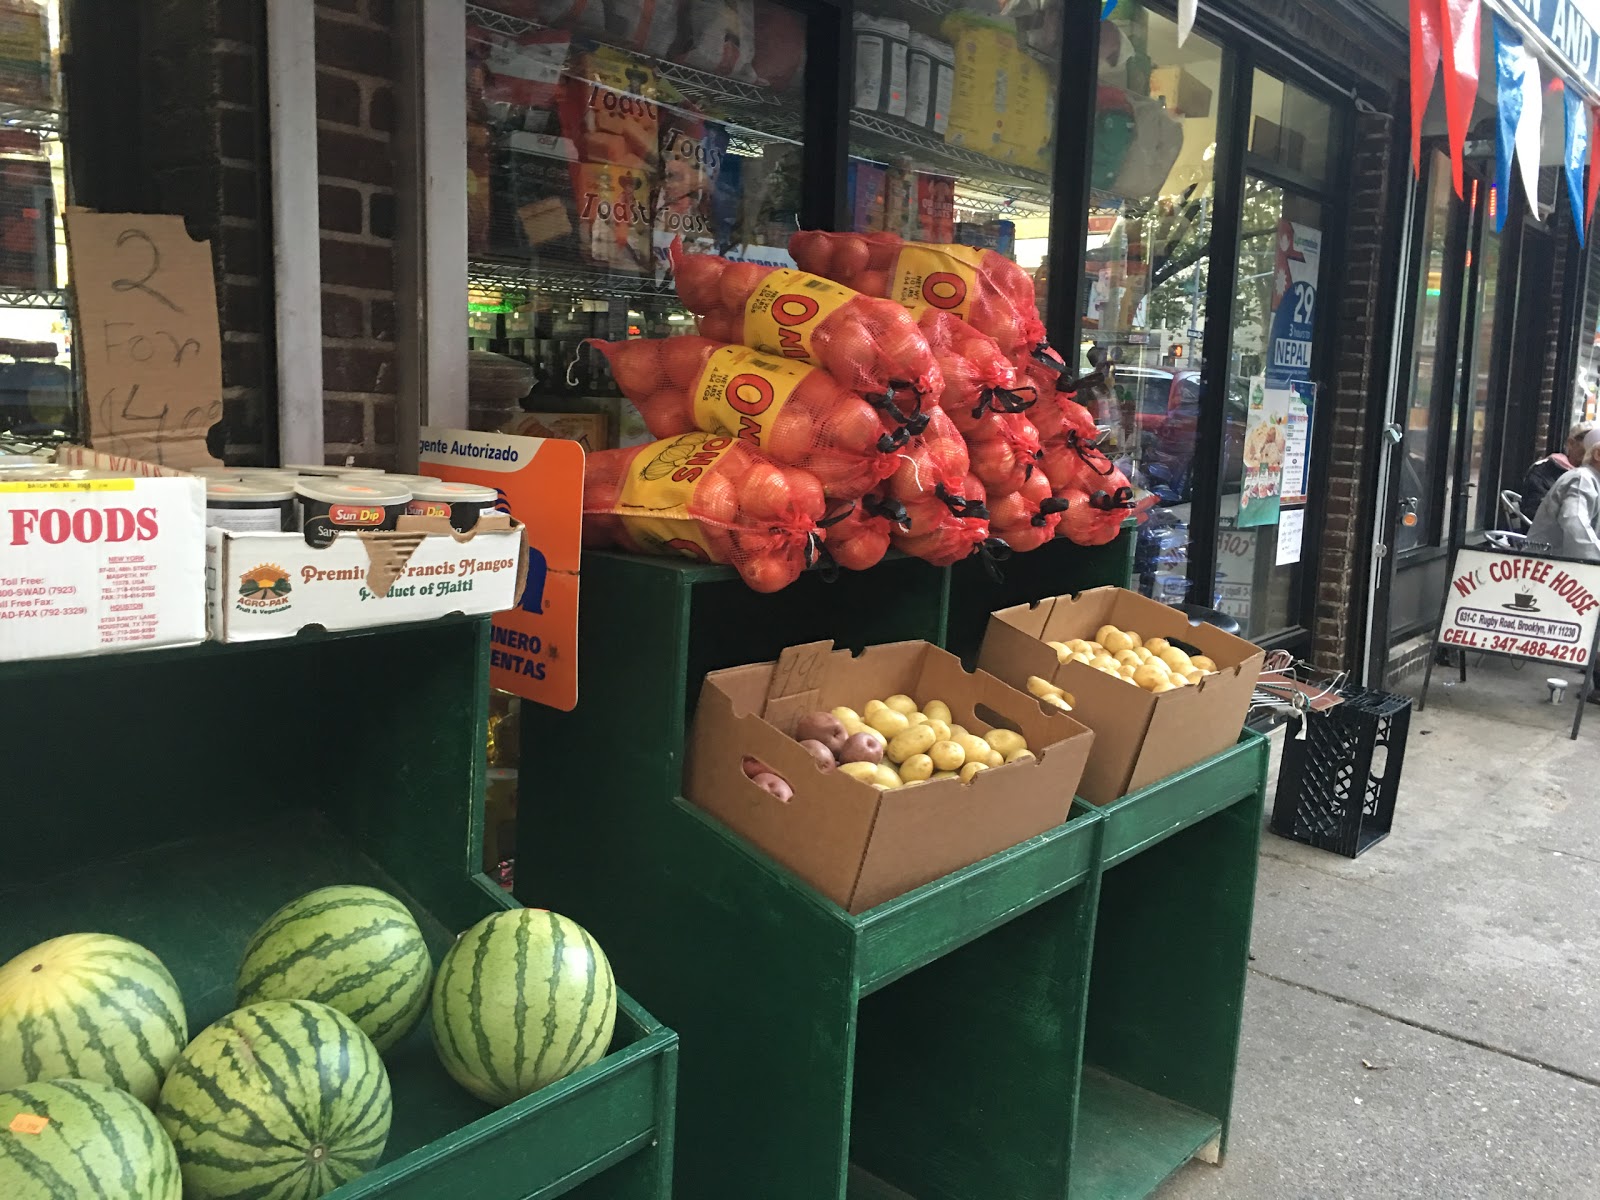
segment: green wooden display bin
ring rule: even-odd
[[[367,882],[400,894],[417,915],[437,961],[459,930],[515,902],[480,872],[487,680],[487,618],[462,618],[335,636],[0,666],[7,701],[0,759],[13,833],[0,844],[0,962],[48,937],[86,929],[120,934],[148,946],[169,966],[182,989],[193,1033],[230,1010],[237,963],[252,931],[276,906],[315,886]],[[659,1200],[670,1195],[677,1038],[624,994],[611,1051],[598,1063],[501,1110],[482,1105],[447,1077],[432,1051],[426,1022],[388,1057],[396,1114],[384,1163],[331,1195],[336,1200],[433,1200],[451,1194],[486,1200],[579,1197],[583,1200]]]
[[[1137,534],[1137,523],[1128,521],[1116,539],[1101,547],[1081,547],[1058,538],[1037,549],[997,564],[998,579],[980,559],[967,559],[951,568],[948,626],[945,647],[970,664],[976,662],[992,611],[1101,586],[1130,587]]]
[[[1240,1035],[1268,757],[1267,739],[1247,732],[1232,749],[1101,808],[1101,868],[1084,1052],[1085,1061],[1070,1190],[1071,1200],[1147,1196],[1193,1156],[1217,1163],[1226,1147]]]

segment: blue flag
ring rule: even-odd
[[[1106,0],[1103,10],[1102,17],[1103,20],[1109,18],[1117,6],[1119,0]]]
[[[1496,66],[1498,115],[1496,149],[1496,186],[1500,202],[1495,211],[1495,232],[1503,231],[1510,205],[1510,186],[1517,130],[1523,116],[1525,93],[1524,82],[1528,67],[1528,55],[1521,38],[1509,24],[1497,15],[1493,19]]]
[[[1575,88],[1569,86],[1564,88],[1565,128],[1566,133],[1564,163],[1567,186],[1580,246],[1586,241],[1583,172],[1590,153],[1588,115],[1581,96]]]

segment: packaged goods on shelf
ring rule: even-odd
[[[884,183],[885,204],[883,231],[907,239],[915,239],[918,233],[917,174],[907,160],[900,160],[888,167]]]
[[[668,55],[679,38],[680,3],[676,0],[607,0],[605,8],[607,38],[629,49],[660,58]]]
[[[673,57],[682,64],[733,79],[752,82],[755,77],[753,67],[756,51],[756,0],[684,0],[682,25],[685,37]]]
[[[934,307],[962,318],[990,337],[1009,355],[1030,352],[1045,336],[1038,315],[1032,280],[1023,268],[996,252],[952,244],[911,243],[888,233],[859,235],[802,230],[790,237],[790,248],[801,268],[870,295],[888,297],[901,303]]]
[[[848,911],[860,912],[1065,822],[1093,737],[1073,718],[981,672],[967,673],[955,657],[925,642],[870,646],[859,656],[824,643],[787,650],[780,661],[713,672],[706,677],[696,714],[685,774],[685,796]],[[918,715],[961,728],[973,752],[990,732],[1002,728],[1029,748],[1009,762],[982,742],[981,771],[902,786],[898,769],[882,789],[838,769],[826,770],[794,736],[802,719],[814,712],[859,718],[869,699],[881,696],[933,710]],[[788,786],[792,796],[783,802],[746,774],[745,759],[753,759]],[[951,760],[959,750],[963,767],[968,751],[956,743]]]
[[[573,57],[572,67],[565,80],[560,106],[562,132],[575,144],[580,161],[633,168],[653,174],[660,166],[660,93],[657,72],[646,60],[608,47],[583,50]]]
[[[732,565],[753,590],[771,593],[789,585],[816,559],[825,533],[819,524],[827,510],[821,483],[804,471],[778,465],[732,436],[697,431],[642,447],[609,451],[590,456],[584,469],[583,544]]]
[[[1019,45],[1015,29],[1009,22],[996,22],[958,12],[946,19],[941,30],[955,48],[955,67],[947,140],[1000,161],[1033,170],[1047,170],[1055,87],[1044,67]]]
[[[710,246],[716,242],[714,200],[722,168],[727,159],[728,135],[726,127],[695,110],[665,81],[660,87],[670,102],[659,106],[661,180],[655,197],[654,244],[658,251],[669,246],[674,237],[682,237],[687,244]]]
[[[1074,694],[1073,716],[1096,732],[1079,793],[1093,804],[1105,804],[1231,747],[1239,737],[1264,657],[1260,648],[1211,625],[1191,623],[1185,614],[1136,593],[1117,588],[1101,588],[993,613],[979,658],[979,667],[1020,688],[1035,678]],[[1178,661],[1201,665],[1196,682],[1163,680],[1155,691],[1129,681],[1112,668],[1120,666],[1114,655],[1140,649]],[[1101,656],[1074,649],[1072,644],[1100,642],[1110,663],[1090,664]]]
[[[804,73],[806,49],[806,27],[804,18],[781,3],[763,2],[755,5],[756,47],[752,66],[757,77],[769,87],[782,91],[788,90]]]
[[[33,108],[49,108],[53,106],[52,64],[47,8],[40,0],[3,0],[0,4],[0,100]]]
[[[847,186],[852,215],[852,228],[865,231],[883,230],[886,221],[888,173],[886,168],[879,164],[853,158],[849,161]]]
[[[906,118],[909,124],[943,137],[947,130],[954,88],[955,48],[949,43],[913,30],[911,37],[908,73]]]
[[[877,113],[904,120],[907,114],[908,60],[912,30],[906,20],[856,12],[853,19],[855,51],[854,107],[863,111]]]
[[[0,520],[5,527],[7,550],[0,572],[0,662],[191,644],[204,640],[206,505],[204,482],[199,477],[67,446],[58,455],[58,469],[8,472],[0,487]]]
[[[55,202],[50,163],[45,159],[0,158],[0,286],[30,290],[48,290],[56,287]]]
[[[655,438],[670,438],[694,431],[726,432],[760,450],[781,465],[798,467],[817,476],[830,500],[854,500],[895,470],[896,422],[884,416],[857,393],[845,389],[826,372],[742,346],[731,346],[697,336],[591,343],[606,355],[624,393],[632,400]]]
[[[917,195],[918,227],[916,240],[937,244],[953,242],[954,220],[955,178],[948,176],[923,172],[917,175]]]
[[[927,341],[910,314],[899,305],[868,296],[803,271],[768,268],[707,255],[686,255],[675,245],[673,255],[676,288],[686,307],[698,315],[701,334],[716,340],[747,345],[828,370],[845,388],[875,395],[912,391],[924,397],[942,390],[942,380]],[[911,416],[916,406],[900,405]]]
[[[593,412],[577,413],[529,412],[516,417],[501,431],[513,435],[571,440],[579,442],[587,454],[611,448],[607,414]]]

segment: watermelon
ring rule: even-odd
[[[29,1084],[0,1094],[0,1195],[7,1200],[76,1200],[93,1197],[114,1197],[118,1200],[180,1200],[182,1183],[173,1146],[148,1107],[127,1092],[92,1081],[60,1079],[53,1082]]]
[[[267,1000],[301,999],[325,1004],[349,1016],[383,1053],[411,1032],[427,1004],[432,965],[423,936],[407,907],[390,894],[371,887],[348,885],[321,888],[302,896],[277,910],[250,940],[239,972],[236,1004],[240,1007]]]
[[[132,941],[106,934],[71,934],[39,944],[0,967],[0,1090],[64,1077],[110,1084],[153,1106],[165,1075],[187,1040],[187,1022],[182,999],[172,976],[153,953]]]
[[[431,1018],[433,1038],[440,1059],[451,1076],[469,1092],[491,1104],[506,1105],[598,1060],[608,1051],[615,1022],[617,994],[611,966],[597,942],[573,920],[544,910],[519,909],[493,914],[469,929],[445,955],[435,980]]]
[[[392,1112],[389,1079],[375,1046],[347,1016],[325,1005],[306,1001],[265,1001],[231,1013],[199,1033],[174,1066],[161,1092],[157,1115],[176,1148],[188,1200],[266,1199],[313,1200],[362,1175],[379,1161],[388,1137]]]

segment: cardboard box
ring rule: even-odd
[[[22,660],[193,644],[204,640],[205,487],[202,480],[182,473],[69,447],[57,456],[61,465],[95,469],[96,478],[0,482],[0,660]]]
[[[330,545],[316,549],[300,533],[239,533],[213,528],[205,532],[205,595],[211,638],[221,642],[247,642],[289,637],[310,626],[344,630],[457,614],[494,613],[516,605],[528,574],[523,528],[501,513],[486,513],[471,534],[456,534],[442,518],[401,517],[398,531],[338,534]]]
[[[1104,805],[1232,746],[1238,740],[1265,654],[1253,644],[1206,624],[1193,625],[1182,612],[1128,590],[1106,587],[992,613],[979,659],[980,668],[1020,687],[1030,675],[1050,680],[1076,697],[1073,715],[1097,735],[1080,788],[1084,800]],[[1211,657],[1220,670],[1196,685],[1157,695],[1073,660],[1062,664],[1046,642],[1093,638],[1108,623],[1146,638],[1161,636]]]
[[[1212,89],[1182,67],[1154,68],[1150,73],[1149,95],[1153,98],[1163,98],[1169,111],[1181,116],[1193,118],[1203,118],[1211,116]]]
[[[845,909],[856,914],[1053,828],[1066,820],[1094,738],[1079,722],[986,674],[965,672],[957,658],[925,642],[873,646],[858,656],[825,642],[787,649],[779,661],[710,673],[701,689],[685,774],[685,796]],[[950,778],[884,792],[837,772],[821,772],[790,734],[800,715],[843,705],[860,710],[868,700],[899,693],[947,702],[957,723],[978,734],[1002,726],[1020,732],[1037,758],[978,773],[969,785]],[[781,802],[746,778],[741,764],[746,755],[762,760],[792,785],[793,799]]]

